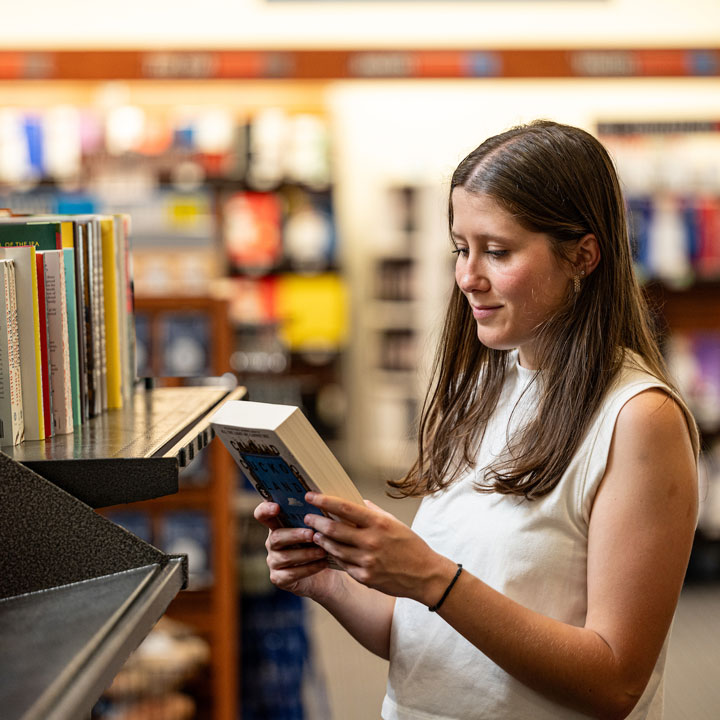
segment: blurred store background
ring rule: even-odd
[[[19,212],[126,212],[131,215],[139,374],[168,378],[232,374],[249,389],[251,399],[300,404],[367,496],[411,522],[415,504],[385,499],[382,484],[409,467],[429,350],[453,279],[446,226],[447,182],[456,163],[483,139],[514,124],[542,117],[582,126],[599,136],[612,152],[624,182],[641,276],[653,301],[670,364],[702,427],[704,443],[700,524],[671,648],[667,720],[716,718],[720,707],[720,269],[720,5],[714,0],[547,0],[383,1],[206,0],[203,4],[127,1],[122,4],[36,1],[4,13],[0,63],[0,206]],[[216,720],[361,720],[378,717],[387,667],[344,637],[321,611],[270,587],[263,556],[264,533],[250,518],[255,499],[221,448],[213,447],[184,472],[178,496],[107,510],[108,516],[167,552],[187,552],[192,586],[180,595],[95,708],[95,718],[212,718]]]

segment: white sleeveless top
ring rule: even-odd
[[[479,450],[477,468],[442,491],[423,499],[412,527],[436,551],[456,561],[493,588],[530,609],[572,625],[584,626],[587,607],[587,543],[591,506],[605,470],[614,427],[620,409],[632,396],[655,386],[671,391],[653,376],[626,363],[606,397],[587,434],[559,484],[548,494],[530,503],[519,496],[477,492],[472,486],[479,473],[504,451],[510,423],[510,432],[535,409],[536,383],[530,383],[535,373],[518,365],[516,352],[509,368],[503,392]],[[388,688],[381,711],[384,720],[555,720],[586,717],[549,700],[510,676],[443,620],[420,603],[404,598],[397,598],[392,623]],[[667,638],[646,689],[629,718],[663,718],[663,675],[667,646]]]

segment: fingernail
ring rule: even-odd
[[[312,492],[308,492],[307,494],[306,492],[306,499],[308,502],[312,502],[317,498],[316,493]]]

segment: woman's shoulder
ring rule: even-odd
[[[634,435],[654,436],[656,439],[666,433],[687,431],[694,452],[697,456],[699,441],[696,423],[686,403],[676,390],[650,370],[648,363],[638,354],[626,349],[622,365],[610,394],[615,398],[619,408],[616,421],[616,433],[628,432]]]

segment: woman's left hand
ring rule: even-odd
[[[337,519],[315,514],[307,515],[304,522],[315,530],[313,541],[337,559],[350,576],[361,583],[389,595],[411,598],[428,605],[436,602],[457,569],[455,563],[432,550],[423,540],[406,525],[367,499],[363,506],[336,497],[309,492],[306,496],[307,501]]]

